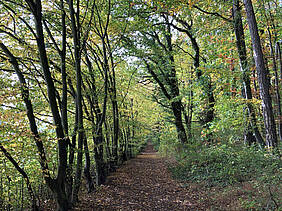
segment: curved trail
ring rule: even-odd
[[[159,210],[206,210],[203,205],[199,206],[199,190],[191,190],[181,187],[180,184],[173,180],[172,179],[166,167],[165,159],[159,157],[151,144],[149,144],[146,148],[143,153],[139,155],[135,158],[126,162],[115,172],[108,177],[105,185],[101,185],[96,192],[87,195],[80,199],[81,203],[73,210],[104,210],[113,211],[118,210],[123,211],[128,210],[132,211]]]

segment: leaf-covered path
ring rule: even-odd
[[[129,210],[131,211],[152,210],[206,210],[203,205],[199,206],[199,190],[194,191],[189,188],[180,187],[182,186],[172,179],[166,167],[166,160],[158,156],[154,150],[152,145],[149,144],[146,148],[144,152],[132,160],[128,161],[115,172],[108,177],[106,184],[102,186],[94,193],[82,198],[78,207],[73,210],[107,210],[111,211],[118,210]]]

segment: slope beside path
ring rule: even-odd
[[[118,210],[123,211],[127,210],[133,211],[158,210],[206,210],[203,205],[205,204],[199,205],[199,190],[195,191],[183,187],[178,183],[172,179],[166,167],[166,160],[158,156],[152,145],[148,144],[143,153],[142,153],[135,158],[126,162],[115,172],[108,176],[106,183],[100,187],[93,193],[82,197],[79,206],[73,210],[104,210],[113,211]]]

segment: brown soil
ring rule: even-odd
[[[133,159],[124,163],[116,172],[108,176],[106,183],[97,189],[94,193],[85,195],[81,199],[80,205],[73,209],[74,211],[81,210],[104,210],[113,211],[117,210],[124,211],[128,210],[133,211],[154,210],[158,211],[163,210],[207,210],[208,204],[201,191],[190,187],[182,187],[181,184],[172,179],[166,167],[166,159],[159,157],[151,144],[149,144],[146,148],[144,152]]]
[[[173,180],[170,173],[167,168],[169,161],[169,165],[173,165],[177,162],[167,158],[161,158],[156,152],[150,143],[146,148],[143,153],[139,155],[135,158],[124,163],[116,172],[109,175],[105,184],[101,186],[97,187],[96,191],[90,194],[86,193],[85,190],[81,191],[80,196],[80,203],[72,211],[99,211],[103,210],[108,211],[176,211],[187,210],[198,211],[202,210],[211,211],[237,211],[262,210],[257,208],[257,204],[242,206],[242,202],[257,199],[263,199],[262,203],[270,203],[270,197],[268,191],[260,188],[255,188],[251,182],[246,182],[224,188],[219,186],[209,187],[204,182],[198,183],[186,181],[184,185],[181,182]],[[50,201],[45,201],[43,211],[54,210],[55,204]],[[281,193],[281,188],[280,187],[272,187],[272,193]],[[276,202],[280,201],[275,198]],[[268,210],[276,210],[274,209],[265,209]]]

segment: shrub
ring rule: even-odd
[[[266,183],[278,183],[280,178],[279,173],[279,167],[281,167],[281,160],[267,152],[258,151],[254,146],[249,148],[245,147],[228,144],[198,148],[198,150],[192,146],[187,146],[187,148],[184,155],[178,157],[178,166],[170,166],[170,169],[174,177],[183,181],[187,180],[200,182],[205,181],[207,185],[211,186],[218,185],[223,185],[223,186],[245,181],[249,181],[255,178]]]

